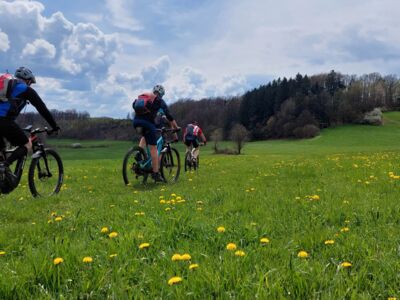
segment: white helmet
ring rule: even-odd
[[[17,78],[23,79],[26,80],[31,80],[32,83],[36,83],[36,79],[31,70],[25,67],[19,67],[15,72],[14,76]]]
[[[165,93],[165,90],[163,86],[161,85],[155,85],[153,88],[153,93],[156,94],[156,93],[160,95],[160,97],[163,97]]]

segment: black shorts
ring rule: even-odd
[[[193,148],[195,148],[199,147],[199,144],[197,139],[185,139],[184,144],[189,147],[191,146],[189,145],[193,145]]]
[[[29,141],[27,137],[21,128],[12,120],[1,118],[0,119],[0,147],[5,147],[3,139],[4,138],[14,146],[22,146],[28,143]]]

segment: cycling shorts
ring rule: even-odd
[[[3,138],[7,139],[13,146],[22,146],[28,143],[30,141],[29,140],[23,131],[15,122],[15,121],[4,118],[0,118],[0,146],[4,148],[4,143]]]
[[[140,127],[144,129],[142,134],[145,138],[147,144],[150,145],[156,145],[157,141],[158,131],[154,123],[152,123],[147,120],[136,118],[133,121],[133,125],[135,128]]]
[[[186,138],[184,142],[185,145],[189,147],[190,147],[192,144],[194,148],[195,148],[199,147],[199,143],[197,138],[195,139],[188,139]]]

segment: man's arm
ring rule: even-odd
[[[36,109],[39,113],[47,122],[52,128],[54,130],[60,129],[59,128],[52,115],[44,103],[35,90],[30,87],[28,87],[26,91],[22,93],[19,97],[20,97],[29,101]]]

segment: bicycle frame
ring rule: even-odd
[[[147,160],[139,163],[140,167],[140,168],[145,170],[147,169],[151,169],[152,165],[152,160],[150,150],[150,146],[148,145],[146,145],[146,151],[148,158]],[[158,155],[159,157],[161,153],[164,148],[164,139],[162,135],[158,138],[156,146],[157,148]]]

